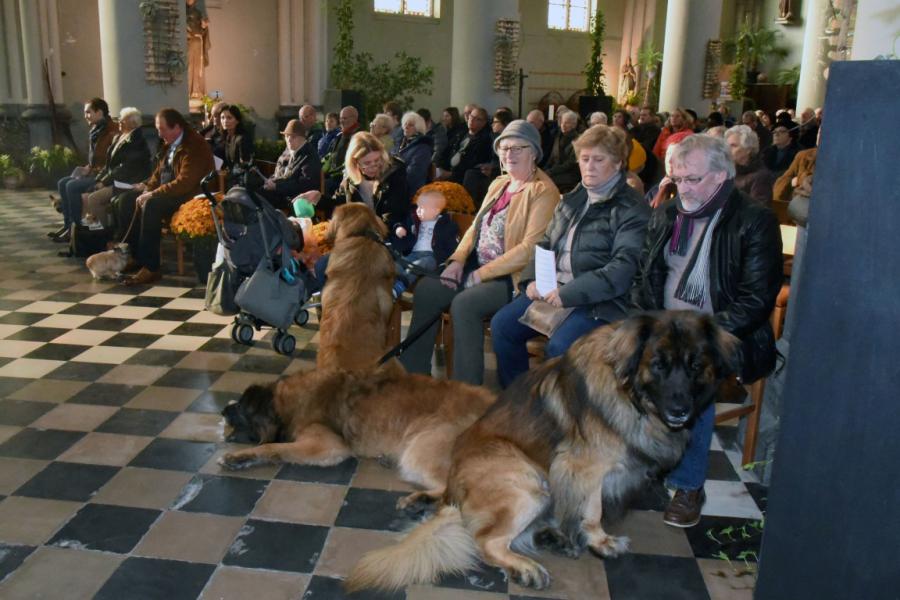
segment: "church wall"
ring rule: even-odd
[[[61,56],[63,102],[73,115],[71,129],[76,142],[82,151],[86,152],[88,128],[82,116],[85,101],[97,96],[103,97],[103,82],[101,66],[100,33],[98,6],[97,0],[67,0],[58,3],[59,29]]]
[[[770,61],[763,67],[763,71],[769,75],[770,81],[774,82],[775,76],[780,69],[788,69],[800,64],[801,60],[804,38],[804,29],[805,25],[802,14],[796,17],[793,25],[776,24],[775,20],[779,13],[779,0],[765,0],[761,12],[761,26],[782,32],[781,45],[788,49],[789,54],[783,59],[774,59]],[[792,4],[801,11],[805,10],[805,3],[794,0]]]

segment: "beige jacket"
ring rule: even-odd
[[[542,238],[560,198],[558,189],[551,179],[541,170],[537,170],[535,178],[524,186],[521,192],[515,195],[509,205],[504,235],[506,249],[502,255],[489,263],[480,267],[479,274],[482,280],[489,280],[508,275],[512,275],[514,288],[518,286],[518,279],[523,268],[528,264],[534,253],[534,247]],[[450,260],[465,263],[475,246],[482,220],[502,194],[510,179],[509,175],[503,175],[494,180],[487,191],[484,201],[473,222],[464,235]]]

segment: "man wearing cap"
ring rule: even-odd
[[[290,200],[296,195],[312,190],[320,190],[321,165],[315,144],[307,138],[308,131],[298,118],[289,121],[284,131],[280,132],[285,138],[286,148],[277,161],[275,173],[264,182],[262,193],[273,206],[282,210],[290,210]]]

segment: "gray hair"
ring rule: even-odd
[[[384,113],[376,114],[371,123],[376,124],[386,129],[387,134],[389,134],[393,128],[393,124],[394,122],[391,116]]]
[[[599,124],[604,125],[608,125],[608,118],[606,114],[602,112],[598,111],[590,114],[589,119],[589,125],[591,126]]]
[[[119,122],[129,122],[134,128],[138,128],[142,126],[142,114],[136,107],[126,107],[121,109],[119,116]]]
[[[678,143],[670,146],[671,154],[667,151],[666,162],[675,165],[683,164],[688,154],[698,151],[703,153],[707,157],[709,172],[725,172],[729,178],[733,178],[735,174],[735,166],[729,149],[724,140],[702,134],[688,136]]]
[[[568,110],[560,115],[559,114],[560,122],[571,120],[577,123],[578,119],[578,113],[572,110]]]
[[[728,129],[725,133],[724,139],[727,141],[731,136],[737,136],[739,145],[749,151],[751,155],[756,155],[759,151],[759,140],[757,134],[748,125],[736,125]]]
[[[425,119],[420,115],[412,110],[403,114],[401,121],[401,125],[405,127],[406,124],[411,121],[414,123],[416,131],[420,134],[427,134]]]

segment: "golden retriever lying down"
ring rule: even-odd
[[[451,448],[457,436],[485,412],[495,399],[494,394],[485,388],[406,372],[397,360],[393,360],[380,368],[364,371],[328,370],[318,369],[292,375],[265,386],[251,385],[236,403],[228,405],[223,412],[230,430],[228,441],[262,444],[224,455],[219,461],[225,468],[236,469],[266,463],[288,462],[322,466],[335,465],[352,456],[386,458],[397,464],[402,478],[426,489],[401,499],[397,506],[404,508],[414,502],[438,500],[444,492],[450,465]]]
[[[388,234],[387,227],[367,205],[359,203],[348,203],[335,208],[327,236],[333,244],[326,272],[327,282],[323,290],[317,366],[321,368],[363,369],[374,366],[386,351],[386,340],[393,303],[392,288],[396,271],[390,252],[380,243]]]

